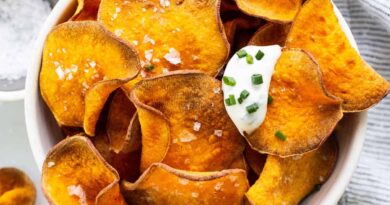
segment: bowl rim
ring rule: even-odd
[[[34,159],[40,171],[46,155],[45,149],[42,144],[43,140],[39,135],[39,130],[40,122],[36,121],[38,113],[36,108],[38,104],[44,102],[39,99],[39,84],[37,83],[39,79],[39,72],[41,65],[43,47],[46,37],[53,27],[59,23],[64,16],[67,10],[71,8],[75,8],[76,0],[59,0],[46,20],[36,40],[33,48],[29,66],[27,73],[25,90],[18,91],[20,95],[25,96],[24,107],[25,105],[25,119],[28,138]],[[332,183],[331,189],[317,202],[321,205],[337,204],[344,192],[358,163],[363,146],[367,121],[367,111],[359,112],[357,119],[359,120],[356,126],[355,133],[351,142],[350,149],[346,153],[344,164],[338,175],[336,180]],[[350,40],[353,47],[357,50],[357,44],[347,23],[336,6],[334,5],[336,15],[339,17],[339,21],[345,33]],[[2,93],[0,91],[0,98]]]

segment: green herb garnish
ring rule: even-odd
[[[253,57],[252,56],[248,54],[247,56],[246,54],[246,60],[248,64],[253,64]]]
[[[263,78],[261,74],[253,74],[251,78],[253,86],[254,85],[259,85],[263,83]]]
[[[223,79],[223,81],[226,85],[231,86],[235,86],[236,84],[236,82],[234,78],[232,77],[224,76]]]
[[[283,141],[284,141],[288,138],[280,131],[276,131],[275,134],[275,136],[279,139]]]
[[[229,95],[229,98],[225,99],[225,102],[227,106],[231,106],[236,104],[236,101],[234,95]]]
[[[240,94],[240,98],[245,99],[251,94],[246,90],[243,90]]]
[[[150,64],[149,64],[145,66],[145,69],[149,71],[153,70],[154,69],[154,65]]]
[[[241,50],[236,53],[239,58],[243,58],[243,57],[247,56],[247,52],[245,50]]]
[[[260,50],[256,53],[255,57],[257,60],[261,60],[264,56],[265,54]]]
[[[250,114],[256,112],[259,108],[258,104],[256,103],[254,103],[246,107],[247,112]]]
[[[271,104],[273,101],[273,97],[270,95],[268,95],[268,104]]]

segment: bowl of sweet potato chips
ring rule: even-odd
[[[25,100],[27,131],[35,159],[42,172],[41,187],[49,203],[54,205],[159,204],[169,205],[190,204],[212,205],[217,204],[277,204],[284,205],[307,204],[335,204],[341,196],[355,168],[363,142],[368,109],[376,104],[390,92],[390,84],[362,59],[347,24],[331,0],[283,0],[277,1],[231,0],[61,0],[51,13],[36,43],[27,79]],[[275,67],[270,86],[272,92],[264,122],[252,133],[242,136],[226,112],[220,81],[227,62],[238,50],[248,45],[264,46],[278,45],[282,47],[282,53]]]

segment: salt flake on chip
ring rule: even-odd
[[[181,63],[181,59],[180,54],[176,49],[172,48],[170,48],[169,51],[170,52],[163,56],[167,61],[174,65],[177,65]]]

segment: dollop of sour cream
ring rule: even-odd
[[[222,83],[222,87],[225,101],[225,107],[229,116],[242,135],[248,135],[254,132],[263,122],[265,118],[267,110],[270,83],[275,66],[282,52],[281,46],[276,45],[270,46],[248,46],[243,48],[231,58],[227,65]],[[257,80],[261,74],[262,83],[254,83],[252,78],[257,75]],[[244,99],[238,99],[242,96],[246,96],[248,92],[250,94]],[[232,95],[234,95],[234,99],[232,103]]]

